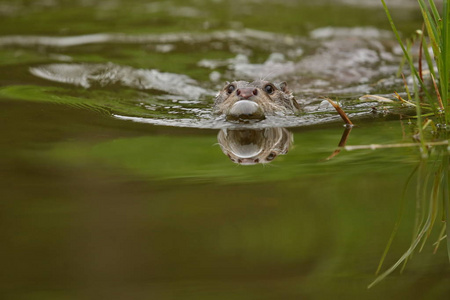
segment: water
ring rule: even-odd
[[[376,279],[375,272],[400,211],[404,211],[402,222],[382,270],[393,265],[410,246],[417,211],[426,213],[425,205],[415,198],[417,185],[441,168],[448,170],[445,160],[446,146],[435,148],[427,165],[421,165],[419,148],[409,147],[335,152],[345,131],[340,118],[322,97],[337,99],[356,125],[348,136],[347,145],[411,143],[415,125],[409,122],[410,108],[359,98],[369,93],[393,99],[392,91],[403,92],[402,82],[395,78],[400,54],[378,1],[195,1],[157,2],[135,1],[4,1],[0,3],[0,115],[1,125],[0,186],[1,257],[0,294],[2,299],[447,299],[450,294],[449,266],[445,242],[433,253],[442,225],[438,220],[421,253],[416,253],[401,275],[398,270],[370,289],[366,287]],[[213,96],[227,81],[260,79],[286,81],[305,110],[299,115],[271,117],[259,123],[234,124],[210,114]],[[413,1],[392,1],[393,14],[405,35],[422,26]]]

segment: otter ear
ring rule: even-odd
[[[287,83],[285,82],[281,82],[279,85],[280,90],[284,92],[287,92],[288,91],[287,87]]]

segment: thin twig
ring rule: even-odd
[[[330,160],[340,153],[344,146],[345,146],[352,128],[351,126],[346,126],[341,138],[341,139],[336,150],[334,150],[332,154],[325,159],[323,160],[327,161]]]
[[[442,110],[444,110],[444,107],[441,96],[440,95],[439,90],[434,77],[432,73],[430,73],[434,86],[436,94],[437,94],[438,102],[441,109]]]
[[[408,100],[411,101],[412,101],[412,97],[411,97],[407,82],[405,77],[403,73],[401,73],[402,78],[404,83],[405,89],[408,96]]]
[[[420,40],[419,53],[418,63],[419,73],[420,78],[422,81],[423,82],[422,62],[423,44],[423,33],[425,29],[424,30],[424,26],[426,25],[422,24],[421,36]]]
[[[351,126],[353,126],[353,124],[346,114],[339,105],[330,99],[329,98],[325,98],[336,110],[346,124],[346,125]]]
[[[411,105],[411,106],[415,106],[415,104],[402,98],[397,92],[393,92],[395,93],[395,97],[404,104]]]
[[[363,145],[345,146],[344,149],[348,151],[367,149],[375,150],[378,149],[393,148],[414,147],[419,147],[423,145],[416,143],[400,143],[398,144],[377,144]],[[424,145],[428,147],[434,146],[445,145],[449,145],[449,141],[445,140],[446,141],[424,143],[426,144]]]

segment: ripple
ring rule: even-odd
[[[188,33],[184,32],[176,33],[152,34],[146,34],[138,35],[115,33],[103,33],[61,37],[51,36],[25,36],[21,35],[7,36],[0,37],[0,46],[44,46],[64,48],[92,44],[114,43],[133,44],[166,43],[178,43],[182,42],[195,43],[203,43],[215,40],[228,41],[237,41],[246,44],[254,45],[254,41],[271,42],[280,45],[292,45],[296,38],[283,34],[247,29],[242,30],[229,30],[206,33]]]
[[[298,127],[340,121],[336,113],[320,106],[324,96],[330,97],[337,96],[353,114],[349,115],[355,118],[371,116],[371,107],[378,103],[350,104],[352,100],[357,99],[366,94],[375,94],[382,88],[396,83],[393,77],[398,67],[399,55],[395,53],[394,42],[389,32],[369,27],[341,28],[324,27],[311,31],[309,38],[248,29],[220,31],[205,33],[179,33],[138,35],[120,34],[99,34],[59,37],[31,36],[18,36],[0,37],[0,46],[33,47],[57,47],[59,55],[65,55],[64,48],[92,44],[131,44],[146,45],[146,51],[164,52],[166,56],[175,55],[183,42],[192,52],[200,46],[207,51],[228,51],[235,56],[220,59],[200,58],[196,63],[197,67],[212,75],[210,82],[200,82],[184,74],[178,74],[152,69],[142,69],[110,62],[102,63],[57,63],[31,67],[30,72],[37,77],[47,80],[81,87],[88,90],[105,89],[119,85],[144,92],[143,99],[125,99],[119,109],[112,109],[110,104],[118,98],[113,96],[98,105],[108,108],[117,119],[166,126],[203,128],[229,128]],[[287,81],[297,100],[303,104],[306,114],[299,116],[274,116],[253,124],[234,124],[211,115],[212,97],[225,80],[253,80],[261,78],[279,81]]]
[[[334,111],[329,110],[324,113],[323,109],[320,114],[316,114],[312,113],[300,115],[274,116],[267,116],[264,120],[255,122],[245,123],[236,123],[228,121],[222,116],[220,117],[216,117],[211,114],[204,115],[202,118],[194,119],[190,118],[170,119],[160,119],[140,117],[133,117],[115,114],[113,116],[117,119],[141,123],[163,126],[206,129],[255,129],[279,127],[289,128],[311,126],[330,123],[339,123],[343,121],[338,114]],[[355,119],[366,118],[372,115],[371,110],[366,107],[368,109],[358,112],[348,114],[351,119]]]
[[[128,87],[145,90],[156,90],[175,95],[180,95],[189,98],[199,99],[202,96],[215,94],[211,91],[205,90],[197,85],[196,81],[185,75],[163,72],[156,70],[137,69],[126,66],[121,66],[110,63],[105,64],[53,64],[30,68],[30,72],[35,76],[49,80],[89,88],[93,85],[97,84],[103,87],[110,85],[119,84]]]

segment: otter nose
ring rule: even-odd
[[[240,99],[248,99],[252,96],[255,95],[255,97],[258,93],[257,89],[253,87],[247,87],[245,88],[240,88],[236,90],[236,95],[240,97]]]

